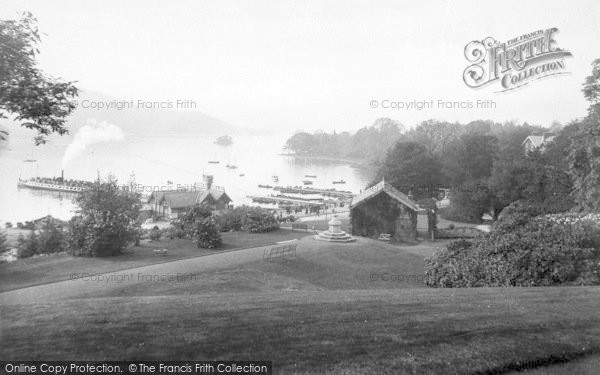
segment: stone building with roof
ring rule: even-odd
[[[232,201],[223,188],[210,187],[206,188],[192,189],[188,191],[177,190],[165,191],[159,191],[153,192],[149,198],[148,202],[151,208],[152,216],[157,217],[162,217],[168,219],[173,219],[186,212],[191,207],[197,204],[206,204],[213,210],[224,210]]]
[[[427,210],[422,208],[405,194],[399,191],[383,180],[377,184],[366,189],[360,194],[353,198],[350,208],[352,235],[375,238],[383,234],[388,234],[397,241],[411,241],[416,239],[417,235],[424,237],[429,237],[429,222]]]

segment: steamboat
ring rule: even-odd
[[[36,177],[28,179],[21,179],[19,176],[18,182],[18,186],[27,188],[62,192],[79,193],[90,186],[91,182],[79,180],[66,180],[64,177],[64,171],[61,171],[61,177],[53,177],[49,178],[43,177]]]

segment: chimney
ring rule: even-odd
[[[207,190],[209,190],[211,189],[214,177],[213,175],[203,175],[203,182]]]
[[[64,170],[65,169],[61,170],[61,181],[64,182]]]

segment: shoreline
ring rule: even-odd
[[[369,166],[366,162],[358,159],[354,159],[340,158],[326,156],[304,155],[290,154],[280,153],[279,156],[285,156],[305,159],[310,160],[318,160],[336,162],[340,163],[344,163],[359,167],[365,168]]]

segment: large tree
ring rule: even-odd
[[[569,175],[559,167],[549,164],[543,154],[539,150],[516,159],[506,157],[499,160],[494,164],[492,175],[488,181],[496,199],[495,204],[496,213],[513,202],[518,200],[530,203],[540,207],[542,213],[556,213],[568,210],[574,205],[570,195],[573,186]]]
[[[443,159],[444,169],[451,186],[455,187],[471,181],[478,181],[489,177],[498,151],[498,139],[493,135],[476,132],[462,134],[463,135],[449,146],[449,150]]]
[[[138,233],[139,225],[137,221],[141,204],[139,194],[120,187],[114,179],[110,178],[105,182],[97,181],[76,198],[76,202],[79,207],[78,214],[71,219],[70,225],[69,246],[71,251],[74,255],[93,256],[110,256],[120,254],[130,243],[134,242]]]
[[[425,146],[430,153],[438,157],[443,157],[448,150],[449,145],[460,137],[463,131],[462,126],[458,123],[453,123],[442,121],[432,119],[432,120],[423,121],[415,128],[407,133],[407,137],[412,141],[418,142]]]
[[[569,158],[570,170],[574,184],[573,196],[580,210],[600,211],[600,58],[593,62],[592,74],[586,78],[583,87],[584,97],[590,102],[590,106],[588,116],[577,124],[576,131],[571,143]]]
[[[441,165],[427,150],[422,144],[414,142],[397,142],[393,147],[388,150],[386,157],[378,172],[377,179],[383,178],[401,191],[407,193],[411,193],[416,199],[436,196],[441,182]]]
[[[0,20],[0,118],[8,118],[18,122],[22,126],[35,130],[39,133],[35,138],[36,144],[44,143],[46,136],[52,133],[64,134],[68,132],[65,124],[66,118],[75,108],[75,104],[72,99],[76,97],[78,92],[76,87],[71,82],[67,82],[47,76],[38,68],[36,59],[39,52],[38,45],[40,41],[40,35],[37,25],[37,21],[31,13],[24,13],[19,20]],[[0,140],[6,139],[7,131],[0,131]]]

